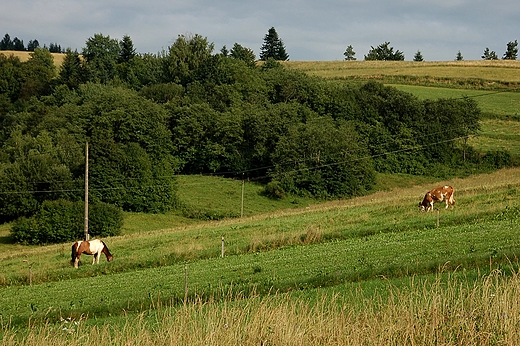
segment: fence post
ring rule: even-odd
[[[222,236],[221,251],[221,257],[224,258],[225,250],[225,241],[224,236]]]
[[[185,299],[184,297],[185,302],[187,301],[188,293],[188,268],[187,264],[185,264],[184,268],[185,276],[184,274],[185,282]]]

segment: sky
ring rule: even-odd
[[[281,0],[147,0],[0,0],[0,37],[9,34],[11,39],[18,37],[26,45],[31,40],[38,40],[41,46],[52,43],[81,52],[87,40],[98,33],[119,40],[125,35],[130,36],[137,52],[155,54],[167,49],[180,35],[200,35],[215,45],[215,54],[225,45],[229,50],[236,43],[253,50],[257,58],[269,28],[274,27],[285,47],[291,61],[326,61],[343,60],[346,47],[352,45],[358,60],[363,60],[370,49],[389,41],[389,46],[404,53],[405,60],[411,61],[418,50],[426,61],[453,61],[460,50],[464,60],[480,60],[486,47],[502,58],[508,42],[520,40],[520,0]]]

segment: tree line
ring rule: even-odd
[[[398,50],[394,51],[394,47],[390,47],[390,42],[385,42],[375,47],[372,46],[368,53],[364,56],[364,60],[370,60],[401,61],[405,60],[404,52]],[[518,56],[518,43],[516,39],[507,43],[505,52],[502,59],[507,60],[516,60]],[[356,53],[352,45],[348,45],[343,55],[345,60],[352,61],[358,59],[355,57]],[[498,60],[498,57],[495,51],[491,51],[487,46],[481,58],[485,60]],[[413,61],[424,61],[424,57],[419,49],[414,55]],[[455,60],[460,61],[464,60],[462,53],[459,50],[456,55]]]
[[[0,42],[0,50],[27,51],[33,51],[37,48],[40,48],[40,42],[36,39],[28,41],[27,48],[24,44],[23,41],[16,37],[13,40],[7,32],[3,38]],[[51,43],[48,47],[44,44],[43,48],[48,49],[52,53],[63,53],[64,51],[59,44],[55,43]]]
[[[67,50],[62,66],[57,70],[49,50],[37,48],[26,62],[0,54],[0,218],[4,221],[35,215],[49,201],[81,201],[84,195],[85,142],[89,142],[90,196],[92,202],[106,203],[128,211],[161,212],[181,207],[177,198],[176,174],[210,174],[254,180],[266,185],[265,193],[275,199],[288,193],[325,198],[346,198],[365,194],[373,189],[377,172],[442,175],[462,166],[471,169],[485,165],[495,166],[507,164],[509,157],[482,156],[467,145],[466,139],[478,131],[480,111],[473,99],[420,100],[412,95],[378,83],[348,84],[328,81],[285,68],[272,57],[258,65],[250,50],[236,43],[230,51],[225,50],[215,53],[213,44],[200,35],[180,35],[168,49],[158,54],[137,54],[128,35],[119,40],[100,34],[96,34],[87,40],[82,52]]]

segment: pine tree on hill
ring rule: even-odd
[[[277,60],[285,61],[289,60],[289,56],[286,51],[283,42],[279,37],[274,27],[271,27],[267,33],[264,38],[264,42],[261,48],[260,56],[260,60],[266,61],[270,58]]]

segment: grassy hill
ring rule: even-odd
[[[520,168],[509,168],[492,173],[440,181],[433,178],[402,175],[379,175],[375,192],[362,198],[323,202],[293,196],[274,201],[262,195],[262,186],[246,181],[242,205],[242,182],[207,176],[179,176],[179,194],[184,210],[163,214],[126,213],[122,236],[104,239],[115,256],[114,262],[92,266],[84,255],[79,270],[70,266],[70,244],[43,246],[23,246],[10,242],[8,225],[0,225],[0,338],[2,345],[70,344],[79,340],[99,344],[237,344],[336,345],[383,344],[449,344],[514,345],[520,337],[520,282],[518,274],[520,203]],[[287,66],[342,82],[358,82],[372,77],[427,99],[467,96],[476,97],[485,111],[482,135],[472,142],[481,151],[507,149],[520,154],[517,101],[520,65],[516,62],[434,62],[436,63],[388,62],[286,62]],[[456,206],[446,210],[439,203],[433,213],[419,213],[417,206],[428,189],[445,184],[454,185]],[[198,215],[208,221],[191,219],[189,215]]]
[[[520,61],[514,60],[483,60],[481,61],[455,61],[433,62],[387,61],[291,61],[283,62],[283,66],[301,70],[309,74],[332,80],[363,80],[374,79],[391,84],[410,84],[458,88],[497,89],[504,88],[508,89],[513,88],[517,89],[520,84]]]
[[[53,326],[63,326],[63,318],[81,322],[85,328],[99,328],[100,323],[111,323],[115,332],[128,328],[127,323],[141,317],[147,321],[135,335],[148,330],[146,325],[166,308],[171,320],[185,304],[207,308],[221,309],[224,301],[233,306],[253,301],[255,309],[265,302],[261,297],[278,302],[286,293],[294,303],[301,300],[318,304],[320,300],[341,297],[341,304],[350,304],[353,313],[362,307],[354,303],[352,293],[357,292],[367,299],[384,299],[396,288],[408,290],[416,280],[434,288],[437,273],[464,273],[458,284],[470,285],[483,279],[482,275],[498,269],[504,274],[516,271],[520,244],[518,236],[520,169],[506,169],[494,173],[434,183],[455,185],[456,208],[446,210],[440,206],[437,213],[419,213],[417,204],[432,184],[418,185],[412,184],[354,199],[307,205],[302,208],[286,209],[239,218],[185,225],[169,226],[166,216],[162,226],[105,239],[116,258],[114,262],[91,266],[88,259],[83,258],[79,269],[73,269],[69,263],[69,244],[35,247],[0,252],[1,316],[5,335],[10,335],[9,330],[31,323],[36,326],[46,321]],[[226,193],[220,195],[214,190],[214,198],[231,201]],[[221,258],[221,236],[225,238],[225,257]],[[275,310],[276,304],[263,307]],[[453,283],[440,278],[446,284]]]

